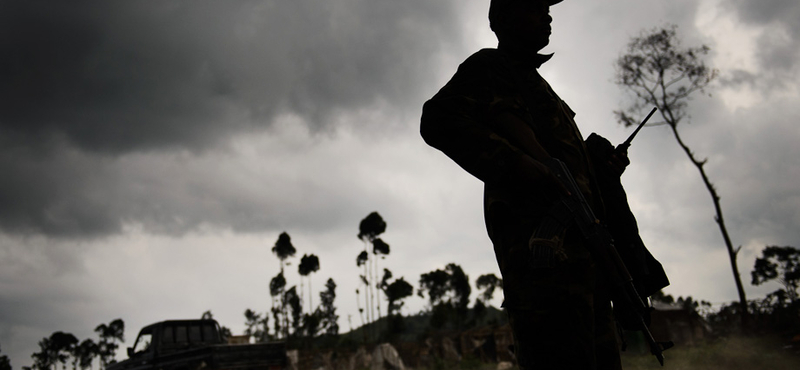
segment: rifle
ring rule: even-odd
[[[652,335],[645,320],[651,309],[642,299],[634,286],[632,277],[618,253],[611,235],[595,216],[567,167],[562,161],[552,157],[540,161],[548,166],[555,176],[561,180],[571,194],[567,196],[562,196],[552,205],[548,214],[534,233],[533,238],[549,239],[559,231],[573,225],[577,226],[586,241],[591,254],[600,268],[603,276],[608,280],[615,309],[628,312],[634,316],[630,318],[636,330],[641,331],[649,345],[651,352],[663,367],[664,362],[663,351],[673,346],[672,341],[662,342],[657,342]]]

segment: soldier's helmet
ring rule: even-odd
[[[550,6],[554,5],[563,1],[564,0],[490,0],[489,14],[490,27],[495,28],[491,25],[496,22],[501,14],[505,11],[508,6],[519,2],[534,1],[543,1],[547,2]]]

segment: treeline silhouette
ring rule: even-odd
[[[800,284],[800,249],[792,246],[767,246],[755,261],[751,276],[751,284],[755,286],[771,283],[778,283],[778,289],[768,294],[764,298],[747,300],[747,310],[744,314],[748,318],[743,327],[741,319],[743,315],[741,302],[728,302],[716,308],[708,301],[694,299],[690,296],[676,298],[662,292],[651,297],[652,300],[679,307],[702,319],[708,326],[713,337],[726,337],[733,334],[762,335],[776,335],[800,351],[800,301],[798,291]]]
[[[403,337],[407,330],[406,318],[400,313],[406,299],[414,294],[414,287],[403,277],[395,277],[389,268],[381,267],[381,262],[389,256],[391,250],[389,244],[381,238],[388,224],[378,212],[371,212],[360,222],[357,238],[363,242],[363,249],[356,254],[355,265],[358,270],[360,284],[355,291],[359,317],[361,326],[343,338],[339,337],[338,315],[335,304],[337,286],[333,278],[328,278],[324,290],[319,293],[320,303],[314,308],[312,299],[313,292],[310,274],[319,270],[321,261],[317,255],[304,254],[299,263],[297,272],[301,276],[299,291],[297,286],[287,287],[287,268],[297,252],[287,231],[280,234],[272,249],[279,261],[279,273],[270,280],[271,309],[267,312],[260,312],[247,308],[245,312],[245,333],[251,341],[260,342],[274,340],[285,340],[291,347],[305,347],[346,343],[374,343],[380,341],[391,341]],[[458,264],[449,263],[444,268],[421,274],[416,295],[428,299],[430,312],[414,316],[414,329],[419,330],[421,317],[426,317],[424,326],[437,330],[449,329],[458,330],[479,322],[487,316],[487,302],[491,300],[495,291],[502,286],[502,280],[493,274],[482,274],[476,281],[476,286],[483,291],[476,301],[471,312],[468,308],[471,288],[468,276]],[[352,318],[347,318],[352,330]],[[304,284],[307,280],[307,295]]]
[[[355,348],[360,345],[390,342],[422,341],[434,333],[457,332],[485,325],[499,326],[506,323],[505,313],[488,304],[497,290],[502,288],[502,280],[493,274],[480,275],[475,281],[475,286],[480,292],[470,308],[471,283],[468,276],[457,263],[449,263],[440,268],[420,275],[416,295],[427,299],[427,307],[419,313],[403,316],[401,312],[405,299],[414,294],[414,287],[402,277],[394,278],[389,268],[380,268],[379,261],[389,256],[390,246],[379,237],[386,230],[386,223],[376,211],[360,222],[358,237],[364,244],[364,249],[357,253],[355,262],[361,282],[356,294],[362,324],[354,330],[349,316],[351,331],[340,335],[336,302],[337,286],[333,278],[328,278],[320,294],[316,308],[312,303],[313,292],[310,275],[320,269],[320,259],[312,254],[304,254],[298,265],[301,285],[287,288],[286,271],[296,251],[287,232],[280,234],[272,249],[279,261],[280,272],[270,280],[269,289],[272,305],[266,313],[247,308],[244,312],[245,336],[250,342],[286,341],[288,348]],[[748,301],[747,313],[750,318],[746,327],[741,327],[741,306],[739,302],[731,302],[716,309],[709,302],[688,297],[673,297],[662,292],[650,298],[655,301],[689,311],[708,325],[712,339],[742,333],[778,335],[788,343],[800,333],[800,302],[798,292],[800,285],[800,249],[790,246],[767,246],[756,260],[751,275],[751,285],[778,283],[778,288],[764,298]],[[56,370],[59,364],[66,370],[68,366],[73,370],[91,368],[96,360],[102,369],[113,362],[119,343],[123,343],[125,326],[122,319],[116,319],[107,324],[100,324],[94,330],[98,338],[80,340],[71,334],[57,331],[39,341],[39,350],[32,355],[33,365],[22,370]],[[0,370],[12,370],[8,357],[0,354]],[[226,327],[221,325],[221,333],[226,339],[233,333]],[[205,311],[200,318],[213,319],[212,311]],[[386,305],[385,317],[381,308],[382,300]]]
[[[29,367],[24,366],[22,370],[42,370],[57,369],[58,364],[62,364],[62,369],[66,370],[68,365],[74,370],[79,369],[83,370],[91,368],[97,358],[102,368],[113,362],[119,343],[123,343],[125,326],[122,319],[116,319],[107,324],[99,324],[94,331],[98,336],[97,341],[90,338],[81,341],[73,334],[57,331],[39,341],[39,351],[32,353],[33,365]],[[0,370],[11,370],[10,360],[5,355],[0,357]]]

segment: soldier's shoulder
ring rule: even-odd
[[[460,64],[456,72],[451,78],[434,97],[433,99],[452,96],[470,96],[474,98],[481,96],[485,97],[491,95],[491,91],[497,84],[500,76],[503,74],[500,59],[500,55],[496,49],[482,49],[472,54]]]
[[[501,54],[495,49],[481,49],[471,55],[462,62],[459,66],[451,81],[453,83],[470,81],[477,82],[496,78],[496,74],[501,74],[503,63]]]
[[[469,56],[460,66],[460,69],[469,68],[491,68],[501,63],[502,57],[501,53],[496,49],[485,48],[478,51]]]

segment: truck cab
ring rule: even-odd
[[[192,348],[209,346],[223,343],[218,324],[215,320],[169,320],[152,324],[141,329],[134,346],[128,348],[128,356],[132,358],[141,356],[152,357],[156,351],[163,355]]]
[[[170,320],[154,323],[141,329],[133,346],[127,349],[128,359],[108,366],[106,370],[274,370],[283,369],[286,365],[286,352],[285,343],[279,342],[248,344],[226,344],[220,334],[219,324],[214,320],[198,320]]]

